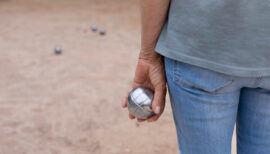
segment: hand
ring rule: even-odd
[[[142,56],[142,53],[139,58],[138,62],[135,75],[134,80],[130,89],[127,93],[123,100],[122,105],[123,109],[127,107],[127,98],[130,91],[135,88],[140,86],[147,87],[153,90],[154,92],[154,98],[152,104],[152,108],[155,114],[150,117],[146,119],[137,119],[139,123],[140,122],[147,120],[149,122],[155,121],[159,118],[163,111],[165,106],[166,88],[166,81],[164,68],[163,61],[163,57],[159,55],[149,58],[145,58],[150,56]],[[135,119],[134,115],[129,114],[130,119]]]

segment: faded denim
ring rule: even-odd
[[[238,154],[270,154],[270,76],[256,77],[242,77],[225,74],[164,57],[164,61],[168,86],[173,114],[178,139],[178,143],[181,154],[231,154],[231,144],[234,125],[236,122],[237,142],[237,150]]]

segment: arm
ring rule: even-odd
[[[159,118],[163,111],[165,106],[166,86],[166,81],[164,68],[162,56],[155,52],[154,50],[159,36],[164,23],[167,16],[168,8],[170,0],[140,0],[141,16],[141,48],[138,62],[134,78],[131,89],[140,86],[149,87],[155,91],[154,98],[152,104],[152,108],[155,114],[146,120],[150,122],[155,121]],[[126,102],[127,96],[129,92],[128,92],[122,103],[122,107],[127,107]],[[136,118],[131,115],[128,116],[132,119]],[[144,121],[143,119],[138,119],[139,122]]]
[[[140,57],[147,58],[155,58],[160,55],[153,51],[155,47],[162,28],[164,23],[167,16],[168,8],[170,0],[140,0],[141,16],[141,48]]]

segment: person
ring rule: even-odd
[[[149,87],[155,91],[152,107],[155,114],[147,119],[136,119],[140,122],[145,121],[152,122],[157,120],[161,115],[165,107],[166,85],[168,88],[177,135],[179,149],[182,154],[231,154],[231,143],[234,126],[236,124],[237,154],[270,154],[270,1],[264,0],[156,0],[140,0],[141,18],[141,47],[134,79],[131,88],[142,86]],[[123,100],[122,107],[126,107],[126,95]],[[136,118],[132,115],[128,116],[132,119]]]

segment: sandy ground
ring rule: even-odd
[[[140,27],[138,3],[136,0],[48,0],[0,0],[0,108],[0,154],[123,154],[127,153],[134,154],[174,154],[179,153],[177,144],[175,128],[173,123],[170,105],[168,98],[165,111],[162,117],[155,123],[140,123],[128,119],[127,110],[121,109],[121,100],[123,95],[131,82],[136,64],[137,55],[140,44]],[[99,28],[104,27],[107,31],[107,36],[101,36],[96,32],[89,31],[90,24],[97,24]],[[61,45],[64,52],[60,55],[54,55],[53,50],[56,45]],[[235,153],[235,142],[233,141],[233,153]]]

